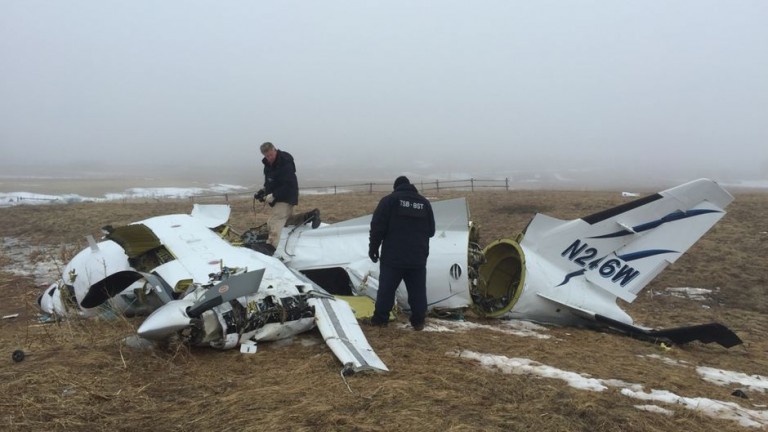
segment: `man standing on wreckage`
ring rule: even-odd
[[[320,223],[319,209],[293,216],[293,209],[298,203],[299,190],[294,159],[290,153],[276,149],[272,142],[264,142],[260,147],[263,158],[264,187],[254,194],[254,199],[264,202],[273,208],[267,223],[269,232],[267,242],[260,251],[268,255],[273,255],[279,243],[282,230],[285,225],[298,225],[312,221],[312,228],[317,228]]]

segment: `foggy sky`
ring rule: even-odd
[[[48,164],[72,165],[109,163],[190,167],[256,167],[261,158],[257,145],[266,140],[293,154],[303,172],[364,172],[380,168],[403,172],[497,174],[512,170],[600,168],[633,175],[668,170],[682,170],[694,177],[723,175],[738,168],[748,176],[768,176],[768,1],[740,1],[508,1],[217,1],[0,0],[0,142],[3,165]]]

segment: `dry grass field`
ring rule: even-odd
[[[31,275],[12,274],[9,247],[0,254],[0,314],[19,314],[18,318],[0,320],[0,431],[127,431],[144,430],[197,431],[401,431],[712,431],[753,430],[732,419],[712,417],[682,404],[656,403],[626,396],[615,386],[598,392],[571,387],[562,379],[531,374],[511,374],[453,354],[464,351],[527,359],[555,368],[603,380],[613,379],[641,385],[644,391],[665,390],[686,398],[705,398],[737,405],[768,423],[768,394],[736,384],[718,385],[702,379],[696,369],[703,366],[768,377],[768,269],[768,193],[736,193],[727,215],[682,257],[649,285],[632,305],[622,305],[640,325],[663,327],[719,321],[732,328],[745,342],[731,349],[695,343],[664,350],[653,344],[610,333],[572,328],[545,327],[546,340],[494,331],[501,323],[467,314],[467,321],[491,326],[455,332],[415,331],[394,324],[382,329],[363,328],[372,346],[391,370],[387,374],[364,373],[342,378],[341,366],[315,330],[285,343],[261,344],[256,355],[172,345],[158,349],[133,350],[122,341],[134,332],[141,319],[78,320],[42,325],[35,320],[37,296],[42,289]],[[48,251],[30,255],[30,260],[60,260],[85,246],[84,234],[99,236],[101,226],[123,224],[161,214],[190,212],[190,200],[165,202],[91,203],[48,206],[23,206],[0,209],[1,235]],[[520,233],[536,211],[567,220],[626,202],[618,192],[515,191],[466,193],[474,221],[481,226],[481,244]],[[319,207],[327,223],[371,213],[381,194],[303,196],[298,211]],[[268,212],[244,199],[232,202],[232,226],[243,229],[263,223]],[[667,295],[670,286],[712,289],[705,301]],[[11,361],[11,352],[22,348],[28,356],[18,364]],[[636,408],[651,403],[670,411],[665,414]],[[461,196],[454,192],[429,197],[434,200]],[[732,396],[734,389],[742,389],[748,398]]]

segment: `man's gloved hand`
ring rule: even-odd
[[[378,247],[369,247],[369,250],[368,255],[371,260],[373,263],[377,263],[379,259],[379,252]]]
[[[263,189],[261,189],[254,194],[254,199],[259,200],[257,201],[264,202],[265,200],[265,190]]]
[[[270,193],[264,197],[264,199],[268,204],[272,204],[273,203],[275,199],[273,195],[273,194]]]

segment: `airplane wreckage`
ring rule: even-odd
[[[367,342],[353,310],[343,296],[376,297],[379,268],[367,256],[370,215],[331,224],[286,226],[274,256],[258,252],[267,235],[255,228],[237,237],[227,225],[230,209],[228,205],[195,205],[191,213],[158,216],[121,227],[106,227],[103,239],[97,242],[90,236],[88,247],[76,255],[63,269],[62,276],[37,299],[42,310],[58,318],[70,315],[93,316],[105,308],[127,315],[148,315],[136,331],[141,338],[157,341],[179,336],[185,343],[224,349],[239,347],[245,353],[256,343],[290,337],[316,327],[348,373],[365,370],[388,370]],[[500,239],[480,248],[465,198],[433,202],[437,234],[431,239],[427,274],[428,304],[434,315],[472,309],[481,316],[529,320],[542,323],[607,328],[638,338],[682,344],[696,340],[705,343],[715,342],[727,348],[743,343],[738,336],[722,324],[714,323],[659,330],[641,327],[617,305],[617,297],[630,303],[650,281],[685,252],[719,220],[734,197],[710,179],[700,179],[579,219],[565,221],[537,213],[517,239]],[[406,292],[402,286],[396,301],[407,311]]]

